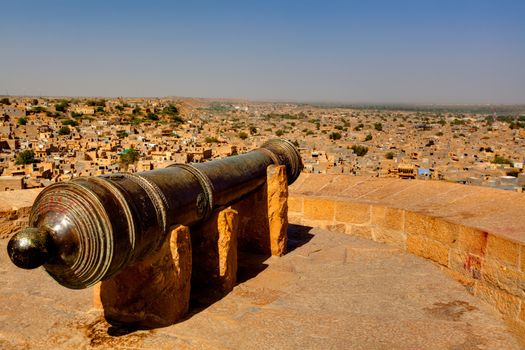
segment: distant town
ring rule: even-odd
[[[454,107],[365,105],[357,106],[218,100],[190,98],[53,98],[0,96],[0,191],[43,187],[80,176],[93,176],[125,171],[138,172],[161,168],[173,163],[194,163],[247,152],[271,138],[283,138],[295,143],[302,155],[306,172],[340,174],[350,176],[389,177],[446,181],[522,192],[525,185],[524,161],[525,153],[525,106],[488,106]]]

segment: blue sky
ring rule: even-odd
[[[95,96],[186,96],[329,102],[500,103],[525,103],[525,1],[519,0],[444,0],[274,1],[245,1],[195,0],[190,1],[76,0],[0,0],[0,31],[2,38],[0,49],[0,94]]]

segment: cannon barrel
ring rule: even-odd
[[[174,164],[162,169],[136,173],[120,173],[95,177],[80,177],[70,181],[51,185],[42,191],[34,202],[29,219],[29,227],[14,235],[8,243],[8,253],[14,264],[21,268],[30,269],[44,265],[47,272],[63,286],[74,289],[86,288],[121,271],[130,264],[144,258],[158,249],[165,239],[170,227],[178,224],[190,226],[207,219],[215,208],[229,205],[262,186],[266,180],[266,168],[272,164],[285,165],[289,184],[295,181],[303,167],[299,153],[289,141],[275,139],[267,142],[260,148],[244,154],[198,164]]]

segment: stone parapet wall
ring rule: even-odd
[[[440,182],[388,179],[377,179],[331,175],[316,175],[304,174],[290,187],[289,208],[289,223],[322,228],[386,243],[433,261],[454,278],[466,286],[469,291],[498,309],[509,324],[521,337],[525,339],[525,195],[516,193]]]
[[[0,192],[0,239],[7,239],[27,224],[28,217],[32,205],[36,197],[42,189],[31,189],[27,190],[17,190]]]

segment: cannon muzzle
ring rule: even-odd
[[[174,164],[165,168],[139,173],[121,173],[96,177],[82,177],[66,182],[54,184],[43,190],[36,199],[29,218],[29,227],[14,235],[8,243],[8,253],[15,266],[27,269],[32,269],[43,265],[48,273],[61,284],[69,288],[79,289],[88,287],[121,271],[130,264],[140,260],[156,251],[164,241],[170,227],[179,224],[189,226],[206,220],[215,208],[229,205],[261,187],[266,182],[266,168],[270,165],[285,165],[289,184],[293,183],[299,175],[303,167],[299,153],[290,142],[282,140],[270,140],[260,148],[245,154],[199,164]]]

